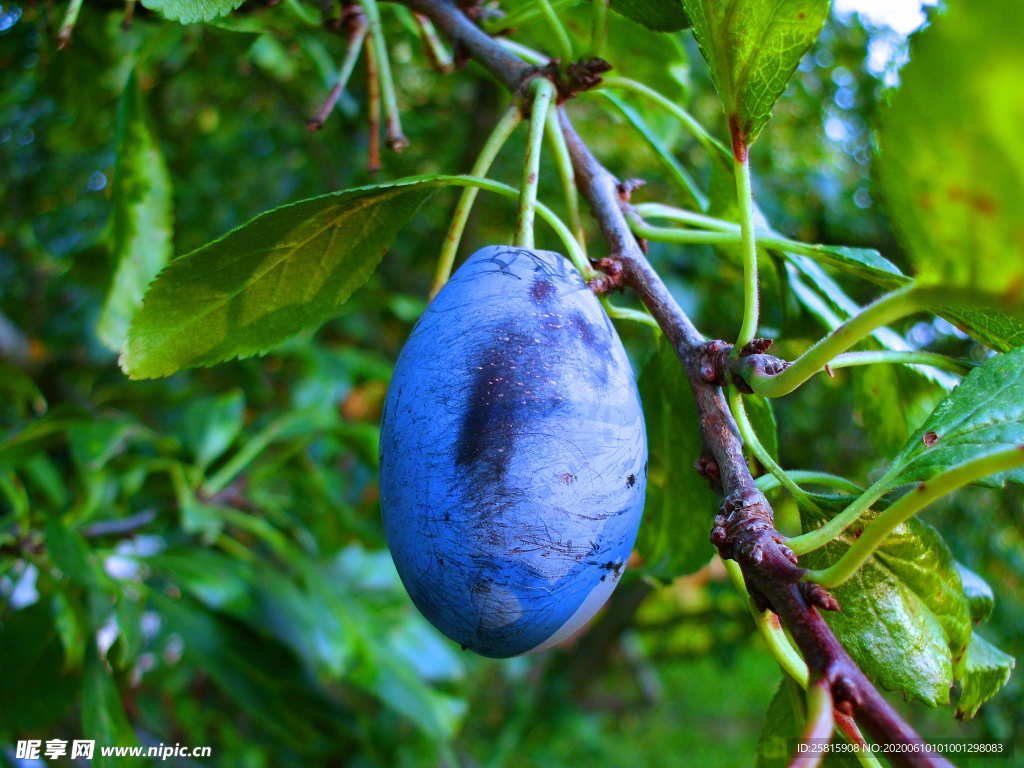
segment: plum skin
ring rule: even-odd
[[[566,639],[604,604],[622,575],[641,520],[646,485],[647,451],[643,415],[632,369],[615,328],[574,267],[558,253],[492,245],[475,253],[458,269],[416,324],[396,363],[386,399],[380,439],[381,506],[388,545],[400,576],[415,605],[438,629],[463,646],[485,656],[501,658],[543,649]]]

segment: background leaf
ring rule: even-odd
[[[84,674],[82,709],[82,731],[86,738],[95,740],[97,745],[91,764],[104,768],[111,768],[124,762],[124,758],[111,756],[105,757],[100,754],[99,746],[132,746],[139,743],[127,719],[118,688],[94,648],[89,651]]]
[[[242,428],[245,403],[244,394],[239,389],[219,396],[195,399],[186,406],[182,415],[180,433],[184,443],[191,451],[200,467],[205,467],[220,456],[235,440]]]
[[[684,10],[682,0],[611,0],[610,7],[625,16],[653,30],[667,32],[680,30],[690,26],[690,22]]]
[[[893,463],[895,472],[891,487],[913,482],[925,481],[951,467],[996,451],[1024,445],[1024,348],[994,356],[966,376],[958,387],[938,405],[921,427],[911,436]],[[982,481],[985,485],[1002,486],[1007,482],[1024,483],[1024,469],[1016,469],[993,476]]]
[[[695,465],[703,450],[696,406],[675,352],[667,342],[661,341],[645,366],[639,380],[639,387],[644,408],[649,450],[648,490],[643,519],[636,547],[652,575],[667,579],[696,571],[708,561],[714,552],[708,536],[718,501],[707,480],[696,472]]]
[[[245,0],[142,0],[143,6],[158,13],[164,17],[185,24],[207,21],[226,15],[240,6]]]
[[[968,648],[957,667],[957,676],[960,687],[960,694],[957,703],[957,716],[961,718],[971,718],[975,716],[980,706],[993,697],[1008,681],[1015,665],[1014,658],[1005,653],[987,641],[977,633],[972,633]]]
[[[917,518],[897,527],[853,577],[832,591],[842,610],[824,616],[852,657],[876,683],[889,690],[899,691],[934,706],[947,703],[954,678],[954,663],[966,649],[972,626],[969,606],[950,549],[935,529]],[[850,530],[848,535],[800,558],[803,566],[820,569],[836,561],[849,547],[850,536],[857,536],[857,530]],[[824,517],[802,509],[804,531],[815,527]],[[845,506],[845,499],[835,506]]]
[[[893,95],[890,108],[883,111],[879,134],[879,170],[883,189],[895,221],[922,280],[977,289],[1019,306],[1024,304],[1024,239],[1021,235],[1020,212],[1024,207],[1024,152],[1019,137],[1019,126],[1024,123],[1024,102],[1018,97],[1020,72],[1024,69],[1024,51],[1014,25],[1005,23],[1021,10],[1015,0],[993,0],[982,5],[965,0],[951,0],[945,13],[937,15],[932,25],[913,38],[909,64],[900,72],[901,85]]]
[[[436,189],[444,177],[423,177],[398,183],[345,190],[276,208],[259,216],[208,245],[172,261],[151,284],[142,307],[133,320],[120,365],[133,379],[165,376],[182,369],[260,353],[305,328],[317,326],[335,314],[348,297],[370,277],[397,232]]]
[[[99,320],[97,332],[104,344],[116,351],[124,341],[132,316],[141,304],[146,287],[173,254],[172,183],[159,146],[148,124],[143,98],[134,69],[125,86],[118,106],[117,157],[113,185],[113,207],[111,231],[111,249],[117,266]]]
[[[684,0],[684,7],[692,23],[695,36],[707,62],[727,116],[738,137],[748,146],[755,141],[803,55],[816,40],[827,17],[829,8],[829,0],[733,0],[727,3],[716,0]]]

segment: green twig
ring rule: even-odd
[[[442,288],[450,276],[465,227],[479,190],[470,186],[463,189],[450,222],[441,250],[431,290],[431,298]],[[485,142],[471,170],[471,175],[481,177],[487,174],[497,155],[521,120],[520,110],[516,104],[508,109],[495,126]]]
[[[308,121],[307,126],[312,130],[319,130],[323,126],[347,85],[356,65],[367,35],[368,27],[361,16],[360,18],[354,22],[354,27],[349,39],[345,57],[339,69],[336,82],[321,108],[315,116]]]
[[[557,41],[562,61],[566,63],[570,62],[574,59],[572,44],[568,34],[565,28],[551,4],[548,0],[536,0],[536,4],[539,8],[550,30],[555,37]]]
[[[570,225],[581,247],[586,249],[585,232],[579,207],[579,202],[573,167],[564,136],[561,130],[555,109],[550,109],[547,116],[546,131],[553,158],[562,184]]]
[[[538,3],[525,3],[518,9],[506,15],[490,19],[484,22],[483,27],[489,33],[494,33],[513,28],[521,25],[535,18],[543,12]],[[578,0],[551,0],[550,5],[554,11],[576,2]]]
[[[735,587],[744,597],[756,627],[764,640],[769,650],[781,668],[802,687],[806,688],[809,680],[808,666],[783,630],[776,615],[770,611],[759,611],[749,596],[740,566],[733,560],[722,560]]]
[[[58,48],[63,49],[69,44],[84,0],[70,0],[58,33]]]
[[[782,486],[786,488],[801,506],[814,511],[818,511],[818,507],[810,498],[775,461],[761,443],[743,405],[743,395],[736,388],[729,388],[728,399],[738,430],[746,445],[758,460],[778,481]]]
[[[688,224],[706,229],[734,233],[738,242],[740,227],[733,222],[714,217],[701,213],[690,211],[659,203],[637,203],[633,208],[640,217],[661,218]]]
[[[736,157],[734,163],[734,171],[741,232],[741,255],[743,267],[744,306],[741,326],[732,356],[737,357],[745,346],[755,338],[759,322],[759,291],[757,246],[753,215],[753,203],[749,155],[744,151],[741,156]]]
[[[609,0],[593,0],[592,5],[592,21],[590,55],[594,57],[602,57],[607,37],[607,21],[609,5]]]
[[[618,76],[605,76],[602,81],[602,87],[628,90],[640,94],[653,101],[678,119],[697,140],[712,154],[718,154],[721,158],[732,159],[732,154],[723,144],[712,136],[692,115],[669,98],[642,83],[631,79]]]
[[[629,216],[628,221],[630,228],[634,233],[654,242],[660,242],[686,244],[730,244],[739,242],[740,238],[739,232],[703,229],[686,229],[658,227],[646,223],[642,218],[634,214]]]
[[[569,228],[550,208],[538,201],[535,205],[536,211],[552,228],[566,249],[566,254],[586,282],[597,274],[591,266],[585,254]],[[471,186],[512,198],[521,199],[521,192],[512,186],[493,180],[469,175],[445,176],[445,182],[457,186]]]
[[[641,116],[629,105],[614,94],[608,91],[600,92],[625,118],[647,143],[663,163],[688,200],[692,201],[698,208],[706,209],[708,205],[708,199],[692,177],[676,158],[651,130]]]
[[[537,51],[508,38],[497,38],[496,41],[501,47],[516,55],[528,63],[535,65],[544,65],[550,61],[549,57]]]
[[[385,130],[388,146],[395,152],[401,152],[409,143],[402,130],[396,93],[387,46],[376,0],[359,0],[368,24],[371,44],[374,50],[378,70],[385,122]]]
[[[541,151],[547,117],[555,92],[554,84],[545,77],[536,77],[529,87],[532,95],[529,129],[523,172],[518,215],[513,244],[525,248],[534,248],[534,236],[533,227],[539,177]]]
[[[828,367],[832,370],[849,367],[876,364],[905,364],[926,365],[962,375],[966,374],[975,366],[971,363],[946,356],[941,354],[922,351],[881,350],[871,351],[853,352],[841,354],[834,358],[828,363]]]
[[[660,327],[655,319],[646,311],[623,307],[616,306],[611,303],[606,296],[602,296],[601,301],[608,315],[613,318],[631,320],[651,327],[660,334],[661,331]]]
[[[414,17],[428,58],[435,69],[442,73],[449,73],[453,71],[454,67],[452,56],[441,40],[431,20],[422,14],[416,13]]]
[[[913,287],[909,286],[885,295],[842,324],[806,351],[781,373],[772,376],[755,374],[748,368],[741,370],[743,377],[755,392],[770,397],[780,397],[793,391],[821,370],[835,358],[878,328],[922,309],[922,302]]]
[[[920,483],[871,521],[849,548],[834,564],[825,569],[808,571],[803,578],[830,588],[838,586],[851,577],[876,550],[896,527],[936,500],[967,484],[987,476],[1024,466],[1024,445],[1017,445],[1012,448],[1000,450],[986,456],[971,460],[947,470],[925,482]]]
[[[835,726],[833,711],[833,700],[830,681],[825,677],[820,677],[808,686],[806,699],[807,709],[807,722],[801,738],[803,743],[816,744],[830,740]],[[809,768],[817,768],[824,756],[824,750],[814,752],[809,756],[801,755],[799,765]]]
[[[785,473],[793,483],[824,486],[859,495],[864,489],[857,484],[843,477],[829,473],[810,470],[786,470]],[[773,475],[767,474],[756,478],[755,483],[758,489],[766,493],[782,486],[782,482]]]

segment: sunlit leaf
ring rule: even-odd
[[[965,650],[972,626],[969,606],[950,550],[938,532],[920,519],[912,519],[894,529],[870,559],[847,582],[832,590],[842,609],[824,616],[853,658],[876,683],[889,690],[898,691],[933,705],[948,703],[955,662]],[[849,548],[850,538],[844,536],[815,551],[801,556],[801,564],[811,568],[822,568],[834,562]],[[805,530],[826,518],[802,509]]]
[[[770,117],[773,106],[783,91],[803,55],[816,40],[828,15],[829,0],[684,0],[684,7],[693,25],[693,31],[710,70],[736,141],[748,146],[754,141]]]
[[[172,261],[151,284],[140,311],[134,316],[120,366],[133,378],[163,377],[182,369],[258,354],[305,328],[316,327],[337,313],[348,297],[370,277],[397,232],[442,182],[445,177],[422,177],[397,183],[345,190],[276,208],[262,214],[210,244]]]
[[[111,249],[117,266],[100,316],[97,332],[104,344],[116,351],[124,341],[132,317],[140,305],[147,286],[173,254],[172,185],[161,151],[148,123],[142,95],[134,70],[123,91],[118,110],[117,156],[113,184],[113,208],[111,232]]]
[[[924,481],[952,467],[997,451],[1024,445],[1024,348],[994,356],[967,375],[959,386],[939,404],[920,428],[910,437],[893,463],[894,472],[891,486]],[[1007,482],[1024,483],[1024,467],[999,474],[985,480],[985,484],[999,487]]]
[[[958,664],[956,672],[960,690],[957,706],[957,717],[968,719],[974,717],[981,706],[995,695],[1009,680],[1015,665],[1015,659],[990,643],[976,633],[972,633],[971,639],[966,652]]]
[[[142,0],[142,4],[148,9],[156,12],[168,19],[178,21],[184,24],[207,21],[226,15],[240,6],[244,0]]]
[[[1015,25],[1006,23],[1021,11],[1016,0],[995,0],[981,4],[964,0],[951,0],[945,13],[938,14],[933,24],[912,39],[909,64],[900,71],[901,84],[881,118],[878,167],[889,210],[904,240],[922,280],[973,289],[1000,297],[1011,305],[1024,306],[1024,249],[1020,213],[1024,206],[1024,154],[1019,135],[1024,119],[1024,101],[1019,98],[1019,76],[1024,67],[1024,51]]]

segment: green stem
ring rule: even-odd
[[[385,128],[388,146],[395,152],[401,152],[409,143],[402,130],[394,82],[391,70],[390,61],[378,7],[376,0],[359,0],[368,24],[370,37],[377,63],[385,121]]]
[[[810,498],[775,461],[761,443],[751,422],[745,410],[742,393],[734,388],[730,388],[728,394],[728,401],[739,432],[744,442],[761,464],[778,480],[780,484],[790,492],[798,504],[808,509],[817,511],[818,507]]]
[[[607,20],[609,5],[609,0],[593,0],[592,5],[592,15],[591,48],[590,55],[594,57],[602,57],[607,37]]]
[[[657,322],[650,314],[645,311],[613,305],[606,296],[602,296],[601,301],[608,315],[613,318],[630,320],[647,325],[660,332],[660,327]]]
[[[553,83],[545,77],[536,77],[531,84],[532,99],[529,129],[523,172],[518,215],[514,239],[514,244],[523,248],[534,248],[534,236],[533,227],[539,177],[542,144],[548,112],[554,96],[555,90]]]
[[[550,30],[556,37],[563,63],[568,63],[573,61],[573,50],[571,41],[562,23],[549,0],[536,0],[536,4],[543,15]]]
[[[311,27],[322,27],[322,19],[299,0],[283,0],[283,5],[294,17],[305,25]]]
[[[685,223],[711,230],[734,233],[738,242],[740,230],[739,226],[733,222],[663,204],[654,202],[637,204],[633,208],[640,217],[659,218]]]
[[[847,367],[876,364],[891,364],[895,363],[908,364],[927,365],[944,370],[963,375],[969,372],[973,366],[969,363],[940,354],[922,351],[877,350],[845,353],[833,358],[828,364],[829,368],[834,370]]]
[[[533,19],[542,12],[538,3],[526,3],[518,9],[506,15],[484,21],[483,28],[489,33],[494,33],[520,26],[524,23]],[[555,0],[550,3],[553,10],[564,7],[576,2],[578,0]]]
[[[602,91],[601,95],[615,107],[641,136],[664,164],[677,184],[688,200],[703,210],[708,206],[708,200],[706,196],[692,177],[647,125],[641,116],[630,106],[613,93],[609,91]]]
[[[734,171],[741,232],[741,255],[743,267],[744,306],[741,327],[732,356],[738,356],[741,350],[755,338],[759,322],[759,290],[756,235],[754,230],[752,189],[749,156],[746,152],[741,158],[737,157],[734,162]]]
[[[723,560],[726,569],[737,590],[745,597],[748,608],[753,618],[755,625],[780,668],[804,689],[809,686],[809,670],[803,659],[780,625],[777,616],[771,611],[759,612],[749,597],[740,567],[734,560]],[[868,768],[882,768],[881,764],[868,750],[856,753],[860,764]],[[839,733],[845,738],[845,734]]]
[[[798,555],[808,553],[825,545],[840,535],[849,526],[859,520],[862,515],[890,489],[894,470],[890,470],[856,498],[841,512],[818,528],[786,540],[786,545]]]
[[[779,666],[802,687],[807,688],[809,677],[808,667],[781,627],[776,615],[770,611],[758,611],[749,596],[740,566],[733,560],[722,560],[736,589],[743,595],[758,630]]]
[[[806,700],[808,713],[806,723],[801,740],[805,742],[813,742],[831,737],[835,724],[833,712],[833,701],[830,684],[827,678],[823,677],[816,680],[808,686]],[[820,763],[825,753],[819,752],[804,760],[800,760],[799,764],[808,768],[816,768]]]
[[[422,14],[415,13],[414,18],[430,62],[435,69],[442,73],[451,73],[454,68],[452,56],[441,40],[431,20]]]
[[[510,52],[518,56],[527,62],[536,65],[544,65],[550,60],[548,56],[508,38],[497,38],[498,44]]]
[[[864,489],[856,483],[838,475],[823,472],[808,470],[786,470],[785,473],[794,483],[829,487],[855,494],[861,494]],[[764,493],[774,490],[782,486],[782,482],[772,474],[759,476],[755,481],[757,488]]]
[[[536,205],[536,211],[551,227],[566,249],[566,255],[580,273],[585,281],[589,281],[597,274],[568,227],[549,207],[538,201]],[[511,198],[521,199],[521,192],[512,186],[493,180],[470,175],[444,176],[445,183],[455,186],[470,186],[489,191]]]
[[[204,483],[202,489],[205,495],[210,496],[217,494],[222,490],[242,471],[282,432],[294,422],[305,416],[304,412],[292,412],[273,421],[251,438],[211,477]]]
[[[642,83],[628,78],[617,76],[605,76],[602,81],[602,88],[616,88],[630,91],[640,94],[653,101],[678,119],[691,134],[712,154],[717,153],[724,158],[732,158],[731,152],[708,132],[692,115],[669,98]]]
[[[431,290],[431,298],[444,286],[450,276],[465,227],[479,190],[474,187],[465,187],[459,198],[442,246]],[[495,126],[485,142],[471,170],[471,175],[481,177],[487,174],[497,155],[521,120],[520,111],[517,105],[512,105],[504,114]]]
[[[317,129],[322,127],[342,95],[354,70],[365,41],[368,31],[367,25],[361,21],[350,37],[344,60],[339,69],[336,81],[328,97],[318,112],[310,121],[310,128]]]
[[[579,201],[572,162],[564,136],[559,123],[556,109],[549,109],[546,125],[547,137],[552,150],[553,158],[561,180],[570,225],[581,247],[586,249],[585,234],[579,206]]]
[[[66,47],[70,42],[81,8],[83,4],[83,0],[70,0],[59,30],[58,37],[58,47],[62,49]]]
[[[635,233],[651,241],[686,244],[722,244],[739,242],[740,238],[739,232],[721,231],[714,231],[702,229],[686,229],[659,227],[647,224],[639,216],[629,215],[629,228]]]
[[[834,564],[825,569],[808,571],[803,579],[817,582],[828,588],[839,586],[852,576],[875,551],[896,527],[936,500],[967,484],[987,476],[1024,466],[1024,445],[1019,445],[962,463],[924,482],[920,483],[871,521],[849,548]]]
[[[758,376],[742,370],[744,377],[755,392],[770,397],[780,397],[793,391],[822,369],[833,359],[878,328],[922,309],[922,302],[911,285],[888,294],[882,297],[845,322],[802,354],[785,370],[775,376]]]

